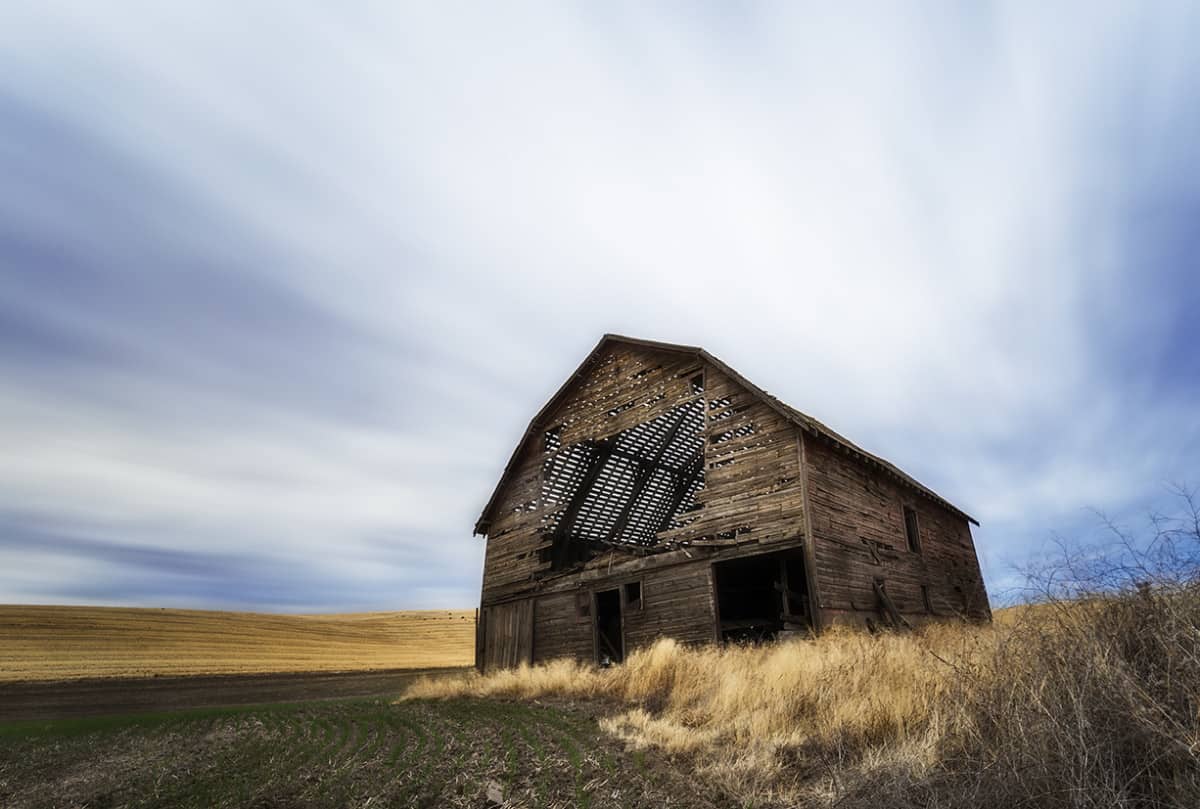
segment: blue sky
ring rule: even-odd
[[[52,1],[0,7],[0,603],[89,603],[311,611],[473,606],[477,600],[483,544],[469,530],[526,422],[604,331],[702,345],[780,397],[895,462],[982,520],[975,534],[990,589],[1003,594],[1053,535],[1086,538],[1096,533],[1095,506],[1131,522],[1163,502],[1165,481],[1200,481],[1200,271],[1200,55],[1195,4],[973,4],[961,14],[945,5],[813,4],[484,4],[60,3]]]

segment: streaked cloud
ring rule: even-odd
[[[469,605],[476,600],[482,548],[469,529],[526,421],[605,330],[703,345],[773,392],[896,462],[983,520],[976,537],[993,590],[1053,532],[1086,532],[1090,505],[1130,514],[1160,499],[1163,480],[1200,479],[1196,216],[1200,211],[1200,57],[1192,45],[1200,20],[1188,4],[991,7],[742,7],[368,5],[352,9],[303,4],[102,6],[51,2],[0,10],[0,516],[0,601],[78,601],[309,610]]]

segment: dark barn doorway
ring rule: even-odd
[[[718,635],[722,641],[755,642],[773,640],[787,633],[808,631],[811,626],[803,552],[796,550],[750,556],[714,564],[713,569],[718,621]]]
[[[624,657],[624,645],[620,593],[619,588],[597,592],[595,596],[595,618],[596,658],[600,665],[622,662]]]

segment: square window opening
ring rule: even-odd
[[[625,583],[624,588],[625,601],[627,609],[640,611],[643,607],[641,581]]]

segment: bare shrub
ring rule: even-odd
[[[1151,515],[1149,536],[1139,537],[1101,515],[1111,541],[1072,548],[1061,542],[1056,559],[1029,572],[1029,583],[1043,599],[998,634],[994,653],[979,660],[977,670],[958,679],[953,696],[961,711],[939,744],[939,764],[920,779],[869,779],[848,803],[875,806],[881,786],[891,788],[894,805],[964,805],[1006,807],[1200,807],[1200,583],[1197,564],[1200,550],[1200,508],[1194,491],[1179,485],[1173,489],[1181,509],[1173,516]]]

